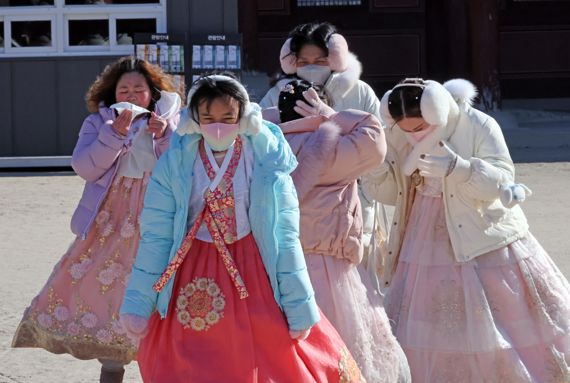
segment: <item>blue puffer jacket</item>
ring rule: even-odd
[[[287,318],[290,329],[297,330],[309,328],[320,319],[299,239],[299,212],[297,196],[290,174],[295,169],[297,162],[280,129],[274,124],[264,121],[261,132],[253,136],[242,136],[252,144],[255,160],[250,192],[250,225],[273,289],[275,299]],[[163,319],[166,315],[173,288],[174,275],[160,293],[156,293],[152,288],[180,246],[186,234],[186,226],[192,189],[193,167],[201,135],[196,134],[174,135],[169,149],[157,162],[148,186],[140,221],[141,241],[121,309],[121,314],[134,314],[148,318],[156,308]]]

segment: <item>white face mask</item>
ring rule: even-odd
[[[297,75],[301,78],[309,82],[313,83],[317,85],[324,85],[332,73],[331,68],[327,66],[311,64],[312,65],[307,65],[297,68]]]
[[[131,119],[131,123],[138,115],[146,113],[151,113],[150,111],[144,108],[138,106],[134,104],[127,102],[120,102],[114,104],[110,106],[110,109],[115,109],[119,115],[125,110],[131,110],[132,114]]]
[[[217,123],[205,124],[200,124],[201,131],[203,136],[206,141],[214,151],[220,151],[227,150],[237,137],[239,129],[239,123],[231,124],[215,122]]]
[[[429,127],[420,131],[416,132],[405,132],[407,136],[411,138],[416,143],[421,141],[426,137],[432,132],[435,130],[435,126],[429,126]]]

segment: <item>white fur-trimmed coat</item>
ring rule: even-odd
[[[419,143],[424,153],[433,153],[437,150],[440,139],[446,141],[450,148],[471,164],[471,176],[465,181],[458,181],[452,177],[443,178],[443,197],[447,227],[454,253],[457,262],[466,262],[478,256],[505,246],[527,235],[529,226],[519,205],[507,210],[499,200],[500,185],[513,183],[515,169],[499,125],[493,118],[472,107],[470,103],[475,94],[473,85],[465,80],[455,80],[444,84],[446,90],[451,96],[437,101],[449,103],[446,107],[447,113],[444,126],[441,126]],[[363,188],[382,203],[396,206],[388,243],[388,255],[384,263],[384,274],[381,279],[388,285],[397,264],[400,249],[407,223],[406,216],[411,180],[404,170],[406,164],[416,151],[408,141],[403,131],[396,126],[385,129],[388,148],[386,160],[382,166],[363,179]],[[434,103],[432,108],[439,108],[438,104]]]

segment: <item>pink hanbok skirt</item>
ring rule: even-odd
[[[315,254],[306,254],[307,264],[315,292],[317,303],[339,333],[354,357],[364,376],[368,382],[383,383],[410,383],[410,373],[406,357],[392,332],[389,321],[383,306],[383,300],[374,287],[367,273],[359,273],[357,266],[344,259],[335,258],[329,255]]]
[[[455,261],[447,229],[442,198],[418,194],[414,201],[399,260],[386,300],[387,313],[394,323],[395,333],[407,356],[414,383],[431,382],[498,382],[526,382],[557,383],[570,382],[570,288],[568,282],[537,241],[531,234],[505,247],[480,256],[463,264]]]
[[[68,353],[80,359],[108,359],[123,363],[127,363],[136,358],[136,348],[127,337],[119,319],[119,312],[128,278],[136,255],[139,237],[138,219],[143,205],[143,199],[148,179],[148,175],[141,179],[118,177],[114,181],[85,239],[77,238],[66,253],[54,268],[46,284],[27,309],[13,339],[12,347],[34,347],[43,348],[54,353]]]

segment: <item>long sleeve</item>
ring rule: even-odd
[[[385,204],[394,206],[396,204],[398,193],[398,185],[396,179],[396,175],[390,161],[386,161],[361,178],[361,187],[364,193],[371,198]]]
[[[292,179],[287,175],[281,175],[275,184],[275,195],[277,196],[276,225],[275,232],[278,239],[277,278],[280,296],[280,303],[288,322],[290,329],[301,330],[309,328],[319,321],[320,317],[318,310],[299,238],[299,210],[297,197]]]
[[[474,199],[484,201],[492,201],[499,198],[499,188],[501,184],[513,182],[515,169],[505,141],[499,126],[494,119],[489,117],[480,128],[475,138],[474,152],[471,158],[467,158],[471,165],[471,176],[463,183],[458,185],[459,189],[468,196]]]
[[[97,115],[90,115],[84,122],[80,131],[78,141],[73,152],[71,164],[76,173],[85,180],[90,181],[95,181],[102,177],[113,165],[119,156],[124,147],[125,138],[114,131],[111,126],[112,121],[103,121],[101,117]]]
[[[326,154],[330,160],[327,164],[327,168],[335,170],[327,173],[326,177],[321,181],[328,184],[356,179],[377,167],[383,162],[386,152],[386,143],[383,131],[377,118],[367,113],[352,111],[339,113],[333,116],[331,120],[340,126],[341,130],[336,145],[330,152]]]

